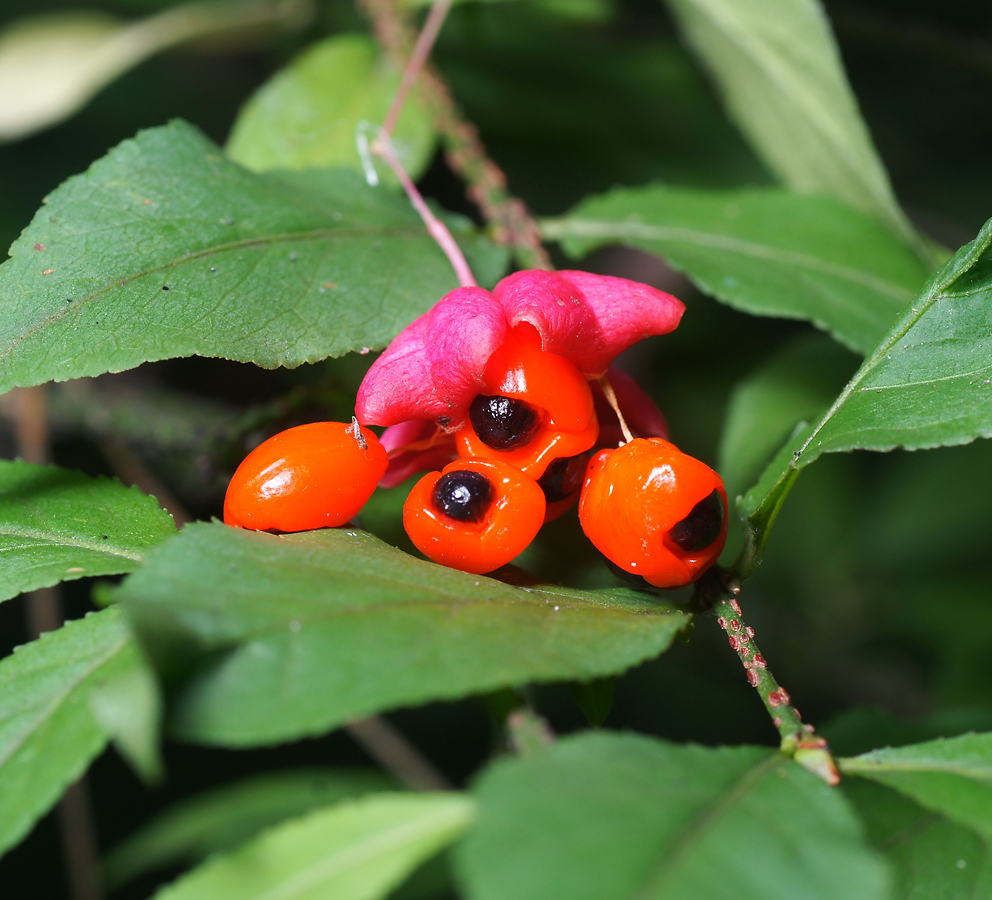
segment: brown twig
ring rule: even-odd
[[[420,95],[427,107],[443,143],[448,164],[466,183],[468,196],[476,204],[491,227],[494,241],[512,247],[519,264],[526,268],[552,269],[550,258],[542,244],[537,224],[521,201],[508,193],[506,175],[488,156],[475,127],[465,119],[445,82],[430,65],[425,65],[420,74]],[[417,33],[408,15],[400,9],[395,0],[359,0],[359,4],[371,21],[378,41],[402,71],[414,55]]]
[[[57,808],[60,838],[72,900],[102,900],[104,894],[100,876],[98,847],[94,819],[85,775],[65,792]],[[48,431],[45,386],[18,389],[13,398],[13,412],[17,453],[26,463],[47,464],[50,460],[50,439]],[[29,632],[32,639],[61,627],[64,620],[64,612],[57,586],[30,591],[26,596],[26,615]]]
[[[374,716],[366,719],[353,721],[344,727],[347,732],[371,757],[399,779],[406,786],[416,790],[453,790],[452,783],[428,761],[406,737],[381,717]]]

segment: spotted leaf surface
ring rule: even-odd
[[[293,366],[358,349],[382,347],[404,326],[458,284],[450,266],[403,195],[387,188],[371,189],[355,171],[343,170],[256,175],[227,160],[219,149],[191,125],[177,121],[123,142],[89,169],[54,191],[10,251],[12,258],[0,267],[0,389],[128,369],[146,361],[197,354],[251,362],[267,367]],[[459,221],[452,223],[482,283],[496,281],[506,256]]]

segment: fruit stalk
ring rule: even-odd
[[[492,228],[494,240],[512,248],[520,268],[553,270],[550,258],[542,243],[537,224],[522,202],[508,192],[506,175],[488,156],[474,125],[467,121],[452,96],[448,85],[428,63],[420,71],[419,92],[430,112],[445,149],[448,165],[466,183],[468,196],[476,204]],[[401,10],[395,0],[359,0],[359,6],[371,20],[377,40],[401,70],[415,53],[417,33],[408,14]]]
[[[840,777],[826,740],[815,736],[813,727],[803,722],[788,693],[778,682],[770,670],[754,639],[755,632],[744,620],[738,597],[740,590],[740,579],[714,565],[697,584],[694,600],[701,606],[712,609],[721,628],[727,635],[730,646],[736,652],[744,667],[748,681],[756,690],[781,737],[781,751],[830,785],[839,784]]]

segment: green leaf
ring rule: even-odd
[[[875,149],[848,82],[830,26],[818,0],[764,0],[759,4],[748,0],[666,0],[685,37],[715,81],[729,113],[757,154],[787,184],[798,191],[830,194],[871,213],[907,242],[918,240],[893,195],[887,173]]]
[[[856,360],[835,343],[821,335],[802,335],[784,346],[781,351],[736,385],[731,395],[718,451],[718,470],[725,483],[729,497],[734,497],[753,484],[774,454],[791,435],[798,421],[816,421],[826,411],[856,367]]]
[[[746,523],[746,543],[733,567],[740,578],[745,579],[751,575],[761,559],[772,527],[800,471],[793,465],[800,448],[814,428],[811,424],[804,421],[798,423],[790,436],[768,464],[757,482],[744,496],[737,499],[737,510]]]
[[[887,897],[888,872],[878,856],[863,843],[859,825],[841,795],[778,753],[755,747],[709,749],[694,745],[680,746],[635,735],[588,734],[563,740],[531,758],[499,761],[478,782],[479,822],[455,852],[456,869],[468,900],[545,900],[552,897],[573,900],[701,900],[790,900],[800,897],[822,900],[873,900]]]
[[[893,791],[859,779],[845,779],[842,790],[853,803],[865,824],[869,839],[886,856],[897,875],[893,900],[990,900],[992,896],[992,851],[974,832],[927,811]]]
[[[0,660],[0,852],[14,845],[82,774],[111,738],[145,776],[155,776],[159,769],[156,747],[159,710],[156,686],[120,610],[112,608],[76,620],[30,644],[17,648],[12,655]]]
[[[805,196],[778,189],[707,191],[653,185],[641,188],[620,188],[584,201],[562,218],[542,223],[543,237],[560,240],[569,256],[579,256],[605,244],[622,243],[662,256],[671,266],[686,273],[701,290],[734,307],[754,314],[808,319],[852,349],[866,355],[925,283],[928,271],[913,252],[869,216],[828,197]]]
[[[108,83],[147,58],[180,42],[254,28],[299,27],[311,16],[304,3],[269,0],[265,2],[189,3],[138,21],[124,23],[101,13],[83,10],[42,14],[19,19],[0,32],[0,141],[20,139],[51,126],[74,114]]]
[[[90,478],[78,472],[2,459],[0,471],[0,601],[24,592],[87,576],[127,573],[138,567],[147,549],[177,531],[170,515],[136,488],[126,488],[118,481],[105,478]]]
[[[295,169],[347,166],[360,171],[363,165],[356,146],[356,130],[360,122],[382,124],[401,79],[370,37],[354,34],[334,36],[310,47],[257,91],[240,111],[227,145],[229,157],[255,172],[278,168]],[[397,154],[412,178],[418,178],[429,161],[435,141],[430,119],[415,90],[406,103],[392,137]],[[392,171],[380,164],[381,174],[390,183],[395,182]]]
[[[197,354],[253,362],[264,367],[293,366],[358,349],[382,347],[403,327],[458,284],[451,268],[404,196],[385,188],[372,189],[354,172],[338,170],[256,175],[225,159],[219,149],[189,124],[177,122],[138,134],[56,190],[11,250],[11,257],[0,268],[0,389],[127,369],[149,360]],[[454,224],[481,282],[490,283],[502,273],[506,252],[477,237],[461,219]]]
[[[586,682],[573,682],[570,686],[571,694],[591,726],[599,727],[604,723],[612,708],[614,699],[615,678],[611,676]]]
[[[193,524],[151,553],[145,566],[116,591],[159,664],[168,669],[191,652],[210,656],[179,697],[171,724],[174,733],[186,739],[235,746],[267,743],[323,732],[348,721],[394,707],[456,697],[534,681],[584,680],[616,673],[664,651],[690,618],[672,607],[626,590],[590,594],[547,586],[520,588],[417,560],[367,534],[338,529],[279,536],[234,529],[218,524]]]
[[[106,858],[104,872],[109,886],[113,887],[147,871],[198,862],[215,853],[227,852],[254,837],[263,830],[289,819],[347,798],[396,788],[394,780],[373,770],[313,768],[263,774],[227,785],[173,805],[114,848]]]
[[[343,803],[276,827],[237,851],[214,858],[153,896],[158,900],[271,900],[276,897],[297,900],[315,900],[332,897],[336,900],[374,900],[384,897],[421,863],[458,838],[473,820],[476,805],[467,796],[451,793],[437,794],[382,794]]]
[[[885,451],[898,447],[920,449],[967,443],[978,437],[992,437],[992,318],[988,315],[992,297],[992,221],[988,222],[974,241],[963,247],[931,280],[927,287],[898,320],[848,384],[805,443],[794,465],[805,466],[824,453],[862,449]]]
[[[837,761],[843,773],[862,776],[892,787],[924,806],[976,831],[988,841],[992,841],[992,733],[966,735],[895,748],[888,748]]]

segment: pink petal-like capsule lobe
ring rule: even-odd
[[[599,375],[606,371],[617,355],[639,341],[649,336],[669,333],[677,327],[685,308],[683,303],[673,296],[648,285],[620,278],[575,271],[561,271],[557,275],[575,287],[596,320],[598,330],[595,341],[587,341],[571,353],[570,358],[587,375]]]
[[[431,420],[447,431],[456,431],[467,417],[469,405],[481,388],[486,363],[514,326],[528,322],[540,334],[542,350],[570,359],[586,376],[595,377],[605,372],[616,355],[646,336],[667,333],[676,327],[685,308],[679,300],[650,286],[620,278],[577,272],[550,272],[531,270],[512,274],[499,283],[492,294],[478,288],[460,288],[446,295],[434,308],[404,329],[370,368],[357,394],[356,413],[362,424],[395,425],[411,419]]]
[[[498,283],[493,292],[495,298],[503,308],[510,327],[526,322],[534,326],[541,338],[541,349],[574,361],[574,356],[581,353],[588,347],[599,343],[599,328],[595,317],[579,291],[556,273],[540,270],[525,270],[508,276]]]
[[[360,386],[356,402],[356,415],[363,424],[392,425],[412,419],[430,419],[445,427],[457,427],[467,414],[468,405],[480,389],[486,361],[505,338],[507,330],[505,315],[490,293],[478,288],[459,288],[447,295],[429,311],[405,328],[373,364]]]

